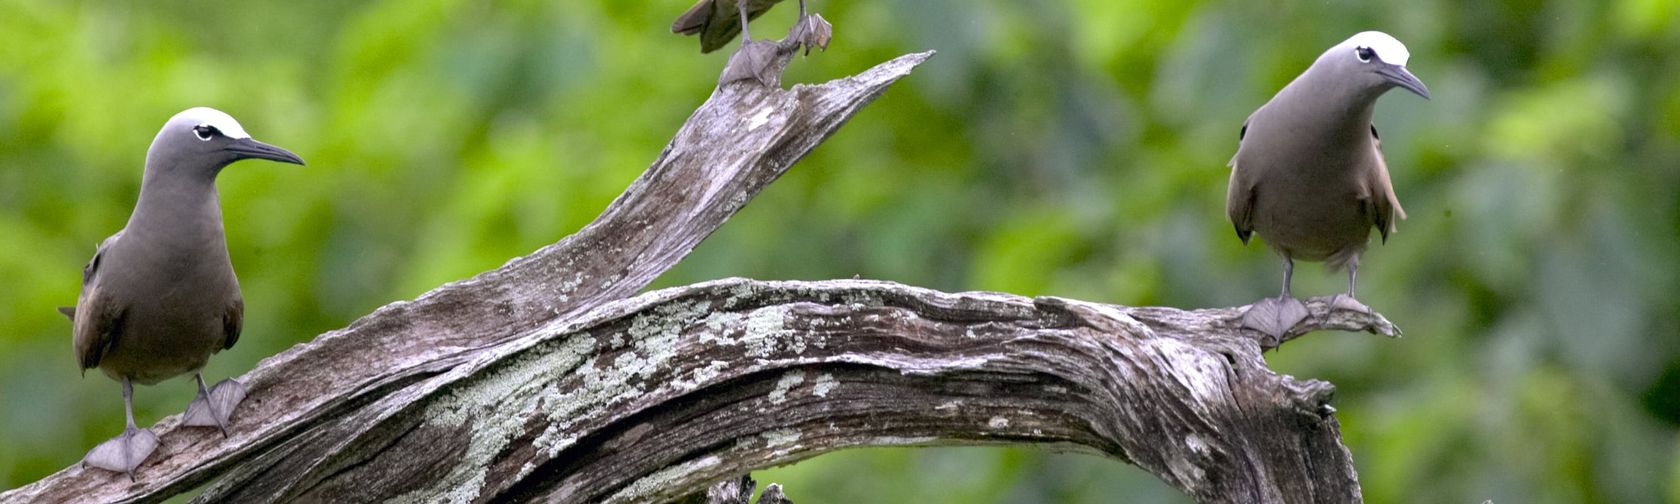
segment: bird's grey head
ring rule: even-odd
[[[181,112],[170,118],[156,136],[147,153],[147,171],[177,172],[181,175],[193,175],[214,178],[225,166],[242,159],[265,159],[302,165],[305,161],[288,150],[254,140],[235,119],[221,111],[206,107],[194,107]]]
[[[1342,82],[1347,82],[1354,86],[1353,92],[1367,96],[1373,100],[1390,89],[1398,87],[1408,90],[1426,99],[1430,97],[1427,87],[1406,68],[1410,55],[1404,44],[1388,34],[1377,31],[1365,31],[1357,34],[1328,50],[1315,62],[1311,71],[1323,71]]]

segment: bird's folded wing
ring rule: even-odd
[[[124,311],[114,300],[96,285],[84,287],[82,295],[78,300],[76,310],[78,316],[74,324],[73,344],[80,366],[84,371],[98,366],[108,349],[115,344],[120,335]]]
[[[735,1],[721,0],[701,0],[678,18],[672,25],[673,33],[688,35],[699,34],[703,53],[710,53],[728,44],[741,33],[742,28],[738,5]],[[737,0],[747,2],[747,16],[749,21],[758,17],[769,10],[776,2],[752,2],[748,0]]]
[[[1372,208],[1373,223],[1377,228],[1385,243],[1389,234],[1397,230],[1397,221],[1405,219],[1406,215],[1395,194],[1383,154],[1380,139],[1373,124],[1371,129],[1373,146],[1375,150],[1376,169],[1368,171],[1365,189],[1370,196],[1369,203]]]
[[[701,0],[676,19],[671,28],[673,33],[685,35],[692,35],[701,31],[713,10],[713,0]]]
[[[238,341],[242,328],[242,322],[243,304],[242,297],[236,295],[231,301],[224,313],[223,320],[224,330],[225,336],[223,349],[230,349]]]
[[[1251,176],[1238,165],[1238,155],[1234,155],[1229,164],[1231,172],[1227,198],[1227,214],[1234,227],[1237,236],[1246,244],[1250,239],[1253,230],[1252,223],[1252,211],[1254,199],[1254,183]],[[1239,155],[1241,151],[1241,143],[1249,126],[1246,120],[1239,134]]]
[[[119,231],[103,241],[96,250],[95,254],[84,268],[82,288],[75,307],[61,308],[60,311],[73,319],[73,344],[81,369],[85,370],[98,366],[104,354],[115,342],[121,327],[122,309],[109,294],[101,289],[98,283],[100,268],[107,253],[123,234]]]

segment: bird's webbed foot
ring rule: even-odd
[[[787,62],[779,58],[790,57],[792,53],[802,49],[807,56],[812,48],[826,50],[832,38],[832,25],[820,15],[807,12],[804,1],[801,1],[799,18],[789,30],[787,37],[782,41],[762,40],[752,40],[745,26],[749,16],[743,6],[741,16],[743,25],[742,46],[731,56],[719,78],[719,85],[742,80],[754,80],[767,87],[780,86],[780,72]]]
[[[1330,299],[1329,304],[1333,309],[1347,310],[1370,314],[1372,312],[1371,308],[1359,301],[1351,294],[1344,293],[1335,295]]]
[[[88,452],[83,461],[84,465],[126,474],[131,482],[135,480],[134,470],[154,451],[158,444],[158,438],[151,431],[129,425],[122,434],[98,445]]]
[[[805,13],[802,5],[802,12],[800,18],[790,30],[787,38],[803,46],[804,54],[808,56],[813,46],[825,52],[832,38],[832,25],[819,14],[811,13]]]
[[[1290,296],[1281,296],[1273,298],[1265,298],[1251,305],[1242,318],[1243,327],[1256,330],[1280,340],[1289,330],[1309,316],[1308,310],[1303,302]]]
[[[245,388],[241,382],[231,379],[224,379],[206,392],[201,386],[199,394],[189,405],[182,419],[182,425],[208,427],[216,427],[221,430],[224,437],[228,435],[228,427],[232,412],[244,398],[246,394]]]
[[[742,80],[754,80],[766,86],[775,86],[779,84],[779,70],[774,63],[780,49],[780,43],[772,40],[743,40],[742,46],[731,55],[719,79],[720,85]]]

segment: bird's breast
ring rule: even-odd
[[[1301,259],[1322,260],[1352,247],[1361,247],[1366,243],[1373,222],[1366,209],[1367,190],[1362,171],[1372,160],[1358,149],[1341,147],[1314,139],[1277,139],[1270,143],[1246,143],[1237,160],[1238,169],[1248,170],[1253,189],[1252,223],[1255,231],[1270,245]]]
[[[142,383],[151,383],[202,368],[210,355],[221,348],[226,336],[223,320],[231,300],[239,295],[238,283],[220,237],[165,240],[130,229],[103,260],[98,282],[122,308],[123,317],[114,342],[99,364],[105,372],[114,376],[128,376]]]

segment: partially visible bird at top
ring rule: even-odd
[[[201,372],[211,354],[235,345],[242,327],[243,300],[227,249],[215,180],[224,167],[243,159],[263,159],[302,165],[303,160],[288,150],[253,140],[233,117],[214,109],[198,106],[176,114],[167,121],[148,148],[139,198],[126,226],[102,242],[83,270],[82,287],[75,306],[59,309],[73,320],[73,346],[82,371],[96,367],[122,385],[127,425],[122,434],[93,448],[83,460],[89,466],[124,473],[133,481],[135,471],[159,443],[154,433],[136,426],[132,410],[132,383],[150,384],[191,372],[197,381],[198,393],[183,415],[183,425],[217,427],[226,437],[232,412],[245,396],[243,383],[227,378],[207,390]]]
[[[783,0],[701,0],[676,19],[671,28],[673,33],[684,35],[699,35],[702,53],[709,53],[726,45],[742,32],[746,23],[758,17]]]
[[[776,44],[754,43],[747,25],[782,0],[700,0],[674,22],[671,28],[673,33],[699,36],[702,53],[709,53],[729,43],[738,34],[742,34],[743,46],[731,57],[719,83],[751,78],[767,84],[772,81],[766,74],[775,56]],[[802,46],[807,56],[813,47],[826,50],[832,37],[832,27],[821,15],[808,13],[805,0],[799,0],[800,10],[798,19],[789,34],[790,39]]]
[[[1243,316],[1244,325],[1278,338],[1309,315],[1303,303],[1292,296],[1290,288],[1294,260],[1325,261],[1331,270],[1347,268],[1348,291],[1331,299],[1334,307],[1370,311],[1354,297],[1356,274],[1373,226],[1385,242],[1405,214],[1395,193],[1372,120],[1375,101],[1388,90],[1398,87],[1429,99],[1429,90],[1407,69],[1410,53],[1400,41],[1382,32],[1366,30],[1324,51],[1314,63],[1249,117],[1239,133],[1239,147],[1230,164],[1232,170],[1227,195],[1227,213],[1239,238],[1246,244],[1254,233],[1283,258],[1284,276],[1281,296],[1257,301]]]

